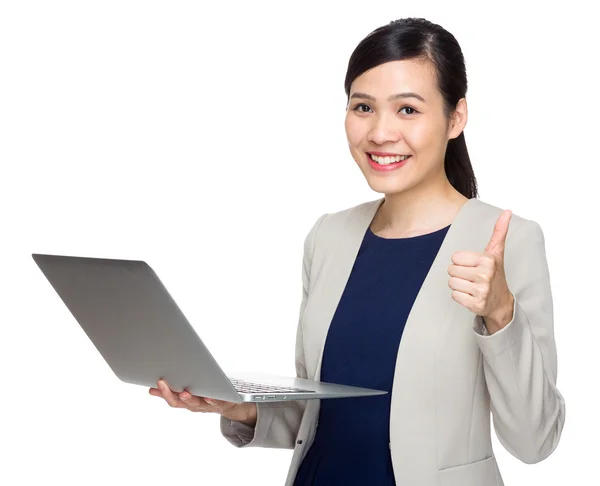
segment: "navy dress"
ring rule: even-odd
[[[339,485],[382,486],[395,485],[389,446],[389,428],[391,393],[399,344],[411,308],[450,226],[434,232],[410,238],[392,239],[381,238],[368,229],[365,235],[347,283],[331,323],[326,340],[320,377],[321,381],[385,390],[389,393],[380,396],[321,400],[319,420],[315,438],[296,475],[295,486],[332,486]],[[398,370],[409,374],[415,370]]]

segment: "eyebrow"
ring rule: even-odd
[[[415,98],[423,102],[426,102],[425,99],[416,93],[412,92],[403,92],[405,93],[400,93],[393,95],[388,98],[388,102],[395,101],[399,99],[410,98]],[[368,94],[359,92],[356,92],[351,95],[350,99],[355,98],[365,99],[369,101],[375,102],[376,98]]]

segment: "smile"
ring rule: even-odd
[[[391,155],[379,156],[368,153],[368,158],[370,167],[375,171],[384,173],[396,170],[402,168],[406,164],[408,159],[410,159],[411,155]]]
[[[381,165],[388,165],[404,161],[410,157],[410,155],[387,156],[382,157],[371,154],[368,154],[371,160]]]

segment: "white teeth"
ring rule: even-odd
[[[379,164],[383,165],[387,165],[393,163],[399,162],[404,160],[408,158],[409,157],[408,155],[404,156],[398,156],[390,157],[388,156],[384,157],[380,157],[370,154],[369,154],[372,160],[373,160]]]

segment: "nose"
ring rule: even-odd
[[[373,117],[372,125],[367,135],[368,141],[375,143],[373,144],[382,145],[388,143],[395,143],[401,140],[402,137],[400,131],[400,127],[394,121],[389,119],[384,115]]]

